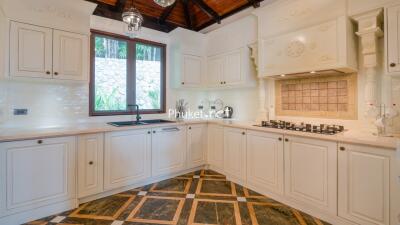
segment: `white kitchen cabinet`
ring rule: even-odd
[[[241,48],[227,52],[214,56],[209,56],[207,60],[207,66],[208,70],[207,77],[207,83],[209,87],[224,87],[228,88],[237,87],[246,87],[255,85],[255,70],[252,65],[250,57],[250,53],[249,49],[245,48]]]
[[[394,153],[393,150],[387,150],[347,144],[340,144],[340,150],[338,156],[338,191],[339,195],[338,202],[339,216],[345,218],[358,224],[373,225],[383,225],[396,224],[400,221],[396,220],[396,215],[400,215],[400,211],[392,211],[394,219],[390,222],[390,203],[393,199],[395,203],[399,199],[398,195],[394,195],[394,191],[398,193],[399,187],[391,188],[391,180],[390,176],[393,176],[396,184],[396,173],[390,173],[390,166],[396,162],[391,160],[391,155]]]
[[[214,56],[212,57],[208,57],[207,62],[207,82],[208,86],[213,87],[217,87],[223,85],[223,73],[224,61],[222,57],[218,56]]]
[[[15,22],[11,22],[10,39],[10,77],[28,77],[54,79],[67,80],[74,80],[83,81],[88,79],[88,65],[89,59],[88,54],[89,50],[88,43],[88,37],[84,35],[61,31],[48,28]]]
[[[151,131],[147,129],[135,130],[112,132],[106,133],[105,138],[104,167],[104,189],[108,190],[134,184],[143,181],[151,176],[151,142],[152,138]]]
[[[187,135],[187,167],[189,168],[193,168],[198,167],[204,165],[206,160],[207,140],[207,125],[201,124],[196,124],[194,125],[190,125],[188,126]]]
[[[11,22],[10,39],[10,76],[21,77],[52,78],[52,29],[43,27],[14,22]]]
[[[181,77],[181,83],[182,87],[201,87],[202,85],[203,63],[203,57],[199,56],[191,55],[187,55],[185,54],[181,57],[183,57],[182,61],[183,61]]]
[[[38,208],[42,206],[54,204],[66,201],[73,201],[76,197],[75,187],[76,182],[75,167],[76,141],[76,137],[63,137],[59,138],[54,138],[0,143],[0,150],[0,216]]]
[[[323,23],[318,25],[272,37],[262,38],[259,43],[260,49],[259,76],[264,77],[279,76],[285,74],[307,73],[313,71],[335,70],[346,73],[349,73],[357,71],[356,43],[354,31],[352,24],[345,16],[340,18]]]
[[[104,168],[103,163],[104,149],[103,145],[104,139],[104,133],[98,133],[96,134],[92,134],[82,135],[78,137],[78,197],[81,198],[100,193],[103,191],[103,172]]]
[[[248,131],[247,136],[247,184],[261,190],[264,190],[278,194],[283,194],[284,162],[284,154],[283,135],[279,134],[252,131]]]
[[[388,41],[387,48],[387,60],[388,66],[387,64],[387,69],[389,73],[399,73],[400,71],[400,5],[396,5],[396,6],[389,7],[387,10],[387,43]]]
[[[315,209],[336,215],[337,211],[337,143],[313,139],[290,136],[285,136],[284,150],[285,160],[285,195],[289,198],[298,202],[306,208],[311,207]]]
[[[69,80],[87,80],[88,68],[88,37],[85,35],[77,34],[58,30],[54,30],[53,35],[53,72],[54,78],[58,79]]]
[[[224,171],[227,176],[231,178],[235,181],[243,185],[246,180],[246,134],[245,130],[236,128],[229,128],[225,127],[224,130]]]
[[[216,170],[221,173],[223,172],[224,164],[224,127],[222,126],[210,124],[208,127],[208,152],[207,156],[209,165],[210,164],[211,168]]]
[[[170,175],[184,170],[186,166],[186,126],[172,126],[170,127],[165,127],[153,129],[152,140],[152,176],[155,177],[155,176]]]

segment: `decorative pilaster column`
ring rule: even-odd
[[[366,82],[364,91],[365,95],[365,102],[368,111],[373,107],[377,106],[380,102],[379,97],[379,90],[378,85],[381,78],[378,73],[379,73],[380,62],[379,59],[379,47],[378,42],[379,38],[383,37],[383,32],[381,28],[383,19],[383,9],[378,9],[371,11],[357,15],[351,18],[356,21],[358,25],[358,32],[355,33],[360,37],[360,47],[362,51],[363,63],[360,67],[362,67],[365,73]]]
[[[259,104],[259,108],[256,120],[258,122],[264,121],[268,120],[268,111],[266,108],[266,88],[265,90],[266,84],[266,80],[262,78],[259,78],[258,80]],[[250,52],[250,56],[255,66],[258,75],[258,43],[254,43],[249,45]]]

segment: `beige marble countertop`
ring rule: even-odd
[[[47,127],[41,128],[4,128],[0,127],[0,142],[4,142],[13,141],[52,137],[67,136],[104,132],[119,131],[139,129],[149,129],[159,127],[184,125],[205,123],[221,125],[229,127],[245,129],[249,130],[269,132],[295,136],[313,138],[323,140],[352,144],[359,144],[395,150],[400,142],[400,135],[393,137],[378,137],[370,133],[357,130],[349,130],[337,135],[325,135],[286,130],[275,129],[271,128],[259,127],[254,126],[255,122],[250,122],[230,120],[187,120],[183,121],[177,121],[173,123],[137,126],[117,127],[112,126],[105,123],[87,123],[73,124],[62,126]]]

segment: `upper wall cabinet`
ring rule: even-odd
[[[357,71],[357,67],[355,41],[355,37],[352,24],[346,17],[341,17],[318,25],[270,38],[260,39],[260,48],[259,77],[267,77],[285,74],[292,74],[326,70],[334,70],[347,73]]]
[[[255,79],[255,70],[252,64],[250,57],[250,52],[248,48],[241,48],[226,53],[214,56],[208,57],[207,62],[207,85],[212,88],[219,87],[225,88],[240,87],[253,86],[256,84]]]
[[[205,38],[204,34],[202,34],[180,28],[178,28],[171,32],[170,57],[170,65],[172,77],[172,83],[173,87],[178,88],[200,88],[204,86],[204,73],[206,69],[204,58],[206,45]]]
[[[400,73],[400,5],[399,5],[388,8],[387,13],[387,20],[388,31],[387,39],[388,37],[387,60],[387,65],[388,73],[391,74],[396,73]]]
[[[83,81],[88,79],[88,36],[61,31],[43,27],[31,25],[15,22],[11,22],[10,39],[10,77],[28,77],[54,79],[67,80],[74,80]]]

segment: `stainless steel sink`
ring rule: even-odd
[[[154,120],[142,120],[138,122],[136,121],[129,121],[115,122],[111,122],[107,123],[107,124],[118,127],[129,126],[139,126],[143,125],[158,124],[170,123],[174,123],[174,121],[165,120],[161,119],[156,119]]]

